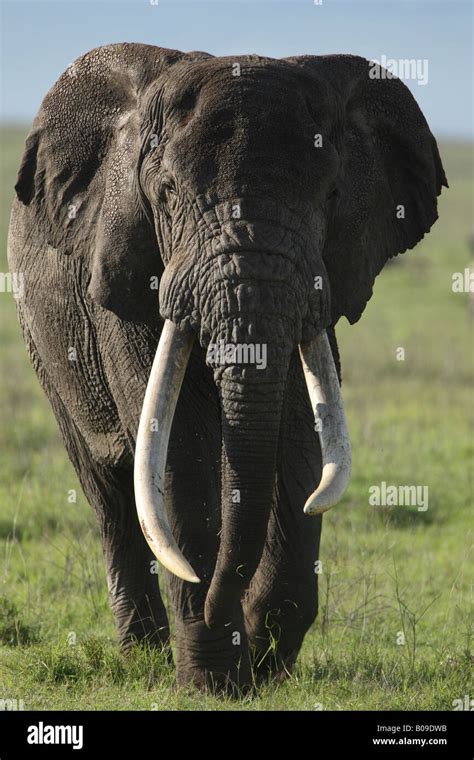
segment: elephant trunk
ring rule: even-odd
[[[214,574],[206,599],[205,619],[208,626],[222,625],[238,618],[237,606],[257,567],[263,551],[274,491],[280,425],[290,350],[284,362],[269,372],[261,372],[257,369],[232,367],[225,370],[217,382],[221,403],[222,425],[222,481],[221,488],[222,526],[220,547]]]

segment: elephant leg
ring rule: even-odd
[[[161,597],[156,570],[156,561],[143,536],[136,513],[133,485],[133,470],[129,467],[122,468],[101,465],[93,460],[82,438],[70,419],[65,425],[62,419],[65,430],[64,436],[67,450],[87,499],[95,511],[99,524],[102,546],[106,567],[108,590],[121,650],[127,653],[134,642],[141,643],[161,649],[165,647],[171,661],[170,636],[167,614]]]
[[[250,683],[251,669],[242,610],[240,602],[226,624],[209,629],[204,620],[204,605],[214,569],[218,550],[221,523],[220,490],[221,442],[219,405],[211,373],[200,358],[192,355],[177,406],[169,445],[166,481],[167,506],[171,528],[181,550],[202,581],[198,584],[184,582],[170,573],[166,573],[176,618],[176,664],[178,685],[194,684],[199,689],[234,693]]]
[[[136,513],[133,485],[133,470],[129,467],[123,468],[100,465],[93,460],[73,422],[69,421],[66,426],[65,444],[85,495],[95,512],[98,520],[106,569],[108,590],[121,650],[127,653],[134,642],[141,643],[161,649],[165,647],[170,661],[169,639],[170,635],[167,614],[161,597],[156,570],[156,561],[143,536]]]
[[[314,430],[311,410],[300,365],[294,355],[290,369],[284,415],[282,422],[280,453],[275,493],[263,555],[244,600],[245,623],[257,680],[264,680],[271,676],[280,679],[289,674],[295,662],[307,631],[316,618],[318,608],[317,565],[322,521],[322,517],[309,517],[303,513],[304,503],[321,478],[321,453],[317,434]]]
[[[123,651],[127,652],[135,641],[158,648],[166,647],[168,659],[172,660],[169,645],[170,632],[167,615],[161,596],[158,581],[156,560],[145,540],[139,524],[135,506],[133,484],[133,471],[100,467],[91,463],[84,476],[78,473],[85,495],[94,508],[99,521],[103,551],[105,559],[109,593],[120,645]]]
[[[154,647],[167,647],[170,659],[168,618],[161,597],[156,573],[152,573],[154,556],[146,543],[139,525],[134,501],[132,456],[122,464],[100,463],[95,459],[82,434],[50,380],[28,329],[23,321],[22,325],[31,361],[54,412],[70,459],[74,467],[86,498],[94,509],[98,519],[106,565],[108,587],[120,645],[124,651],[129,650],[133,641],[145,642]]]

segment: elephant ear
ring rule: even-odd
[[[89,277],[88,294],[100,305],[115,312],[123,319],[141,320],[158,307],[156,291],[150,288],[150,278],[161,273],[162,265],[153,228],[140,203],[137,174],[140,158],[140,102],[152,82],[184,55],[178,51],[137,44],[118,44],[95,49],[71,64],[45,97],[27,140],[15,188],[19,201],[29,207],[33,222],[43,241],[61,254],[81,257]]]
[[[448,186],[435,140],[421,111],[408,88],[398,78],[385,78],[386,70],[360,57],[340,55],[318,57],[308,56],[289,59],[334,88],[337,116],[330,139],[339,153],[341,164],[336,194],[331,211],[323,256],[331,283],[332,317],[334,323],[344,314],[352,324],[359,319],[371,295],[374,281],[388,259],[415,246],[430,229],[437,218],[437,198],[443,185]]]

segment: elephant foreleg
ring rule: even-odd
[[[94,509],[98,519],[105,562],[110,600],[120,645],[123,651],[128,651],[134,642],[143,643],[154,647],[167,649],[167,657],[171,659],[169,644],[170,635],[167,614],[161,597],[156,570],[156,561],[143,536],[136,513],[133,489],[133,470],[103,466],[91,460],[89,452],[71,422],[67,424],[66,445],[86,497]]]
[[[27,326],[23,322],[23,330],[32,362],[57,419],[69,457],[75,469],[85,495],[96,512],[100,528],[103,551],[105,556],[108,585],[120,645],[125,650],[129,649],[133,641],[145,642],[155,647],[166,647],[170,658],[168,618],[161,597],[156,573],[152,564],[154,558],[144,539],[137,517],[134,499],[132,463],[124,463],[123,466],[99,463],[93,456],[78,427],[49,378]]]

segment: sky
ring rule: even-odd
[[[352,53],[377,61],[412,59],[418,62],[418,76],[404,80],[415,96],[436,137],[473,138],[472,72],[473,68],[472,20],[473,4],[462,0],[266,0],[214,0],[210,2],[175,0],[59,0],[55,2],[12,0],[1,0],[1,33],[0,122],[31,122],[45,94],[64,69],[77,57],[97,46],[114,42],[140,42],[187,51],[204,50],[215,55],[254,53],[275,57],[306,54]]]

